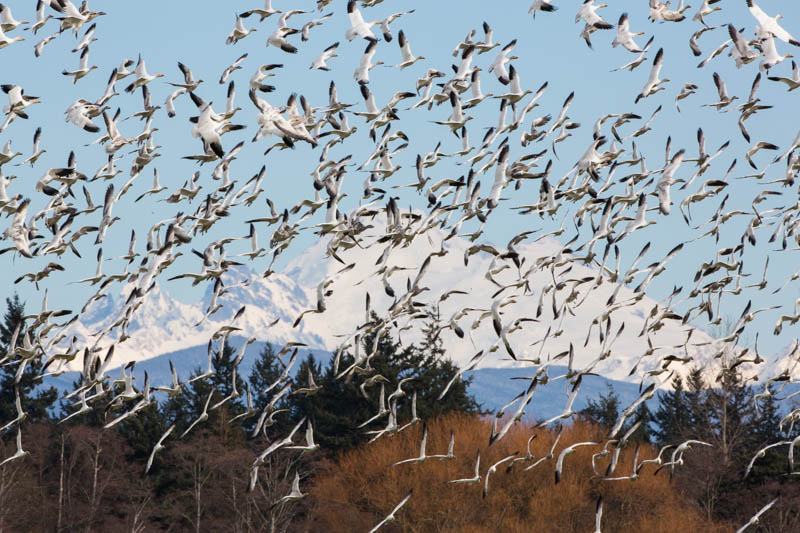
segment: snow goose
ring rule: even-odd
[[[30,454],[29,452],[22,449],[21,432],[21,428],[17,426],[16,445],[17,448],[15,453],[7,458],[0,462],[0,467],[14,460],[22,458]]]
[[[508,54],[516,44],[518,40],[514,39],[504,47],[500,51],[489,68],[487,72],[494,72],[500,82],[504,85],[508,85],[510,80],[509,81],[508,73],[505,66],[512,60],[517,58],[517,56],[508,56]],[[459,72],[462,70],[459,67]]]
[[[721,0],[703,0],[703,2],[697,13],[693,17],[693,21],[701,22],[704,26],[708,26],[705,22],[703,17],[709,16],[716,11],[720,11],[722,8],[718,6],[712,8],[711,5],[719,2]]]
[[[74,71],[69,71],[65,70],[61,73],[66,76],[73,76],[73,84],[77,83],[77,81],[85,76],[94,69],[99,68],[95,65],[88,67],[88,61],[89,47],[83,49],[83,51],[80,56],[80,61],[79,68]]]
[[[179,61],[178,63],[178,67],[181,71],[184,77],[184,83],[177,83],[167,82],[172,86],[186,89],[186,91],[190,92],[195,91],[199,84],[203,82],[203,80],[195,80],[192,71],[185,65]]]
[[[398,35],[398,43],[401,49],[402,57],[402,62],[394,66],[401,68],[401,70],[412,65],[418,61],[426,58],[423,56],[414,56],[411,51],[410,46],[402,29]]]
[[[79,42],[71,52],[77,52],[89,46],[93,42],[99,40],[93,36],[96,28],[96,23],[93,23],[87,30],[84,35]]]
[[[584,1],[575,17],[575,23],[582,19],[587,25],[597,29],[611,29],[614,27],[597,14],[596,11],[601,8],[607,7],[607,4],[601,4],[595,5],[593,0],[584,0]]]
[[[493,42],[493,30],[485,20],[482,25],[484,33],[484,40],[480,42],[476,43],[476,48],[479,52],[477,53],[482,54],[487,52],[500,45],[501,44],[497,42]]]
[[[735,100],[739,98],[737,96],[729,97],[728,95],[726,86],[720,75],[716,71],[713,74],[713,79],[718,92],[719,97],[719,101],[709,104],[704,104],[703,107],[714,107],[719,111],[731,104]]]
[[[365,22],[355,0],[348,0],[347,10],[348,16],[351,26],[351,28],[347,30],[345,35],[348,41],[352,41],[355,37],[361,37],[373,41],[377,40],[370,27],[381,22],[379,21]]]
[[[131,93],[136,89],[164,75],[163,73],[153,75],[149,75],[146,69],[146,61],[139,55],[138,61],[134,72],[136,79],[129,86],[125,88],[125,92]],[[120,77],[120,73],[118,71],[118,78]]]
[[[635,98],[635,103],[637,103],[642,99],[654,94],[659,91],[664,89],[664,87],[660,87],[661,84],[670,81],[669,78],[659,79],[660,72],[663,64],[663,48],[660,48],[655,57],[650,73],[649,77],[644,87],[639,95]]]
[[[173,423],[165,432],[159,439],[155,445],[148,459],[144,473],[147,474],[152,466],[154,458],[156,453],[164,449],[163,442],[171,433],[177,425]]]
[[[269,17],[275,14],[282,13],[282,11],[273,9],[271,4],[273,0],[264,0],[264,9],[254,9],[241,13],[239,16],[243,18],[247,18],[254,14],[259,15],[260,19],[259,22],[263,22],[264,19]]]
[[[778,23],[779,18],[783,18],[781,14],[771,17],[766,14],[753,0],[745,0],[751,14],[758,22],[759,26],[764,33],[769,33],[781,40],[795,46],[800,46],[800,43],[787,31]]]
[[[790,54],[786,54],[782,56],[778,54],[775,46],[774,37],[770,33],[766,38],[762,40],[762,49],[764,58],[762,60],[759,64],[759,70],[763,72],[767,72],[772,68],[785,59],[794,57]]]
[[[245,53],[240,56],[230,65],[224,70],[220,77],[219,84],[224,84],[227,80],[230,75],[235,71],[241,69],[241,63],[247,58],[248,54]]]
[[[11,12],[11,8],[5,5],[0,3],[0,27],[3,31],[7,32],[11,31],[15,29],[22,24],[28,24],[28,21],[19,21],[15,20]]]
[[[513,65],[511,65],[508,72],[510,87],[510,91],[505,94],[495,96],[494,98],[499,98],[505,100],[510,104],[515,104],[521,100],[527,95],[532,93],[533,91],[529,89],[522,91],[521,89],[519,77]]]
[[[380,60],[375,63],[371,63],[376,51],[377,41],[372,39],[367,46],[361,59],[359,66],[354,73],[354,77],[358,83],[363,85],[369,83],[369,71],[376,66],[384,64]]]
[[[383,37],[386,42],[391,42],[393,38],[389,25],[395,20],[401,16],[414,13],[415,9],[409,10],[411,11],[395,13],[380,21],[378,21],[381,27],[381,32]]]
[[[627,13],[622,13],[618,23],[616,35],[612,43],[612,48],[620,45],[627,50],[634,53],[641,53],[642,51],[634,41],[633,38],[644,34],[644,32],[630,32],[629,22]]]
[[[768,79],[772,81],[785,83],[788,87],[788,91],[790,92],[800,87],[800,69],[796,63],[792,60],[792,74],[791,78],[783,77],[768,77]]]
[[[317,69],[327,71],[331,70],[328,67],[326,62],[330,59],[334,57],[338,57],[335,51],[339,47],[339,42],[335,42],[335,43],[325,49],[312,63],[309,69]]]
[[[25,119],[29,118],[23,110],[28,106],[40,102],[39,97],[25,95],[21,86],[10,84],[4,84],[0,85],[0,89],[8,95],[9,105],[3,108],[3,112],[7,114],[13,114]]]
[[[240,15],[236,15],[235,24],[234,29],[230,33],[226,39],[226,45],[236,44],[240,40],[244,38],[253,32],[257,31],[256,27],[248,29],[244,26],[242,17]]]
[[[374,533],[384,525],[389,522],[393,522],[396,520],[395,515],[407,502],[411,497],[413,492],[412,488],[407,494],[392,510],[385,518],[367,533]]]
[[[325,20],[329,19],[334,14],[329,13],[319,18],[314,19],[304,24],[301,29],[301,39],[304,43],[310,39],[310,30],[317,26],[321,26]]]
[[[38,0],[36,10],[36,22],[26,29],[31,31],[35,34],[40,30],[53,15],[49,15],[45,16],[45,4],[43,0]]]
[[[551,13],[557,10],[559,8],[551,4],[551,0],[534,0],[528,11],[528,13],[533,15],[534,19],[537,11],[549,12]]]
[[[298,30],[286,27],[279,27],[267,38],[267,46],[271,45],[279,48],[285,52],[294,54],[297,53],[298,49],[286,40],[286,36],[300,32]]]
[[[273,506],[298,500],[304,498],[307,494],[302,493],[299,486],[300,479],[299,474],[296,470],[292,486],[291,492],[289,494],[284,496],[275,502]]]
[[[433,121],[437,124],[447,126],[450,128],[454,135],[458,136],[457,131],[464,127],[467,121],[473,118],[470,116],[466,116],[463,114],[462,107],[459,97],[455,91],[451,91],[449,94],[449,98],[452,108],[452,112],[447,121]]]
[[[3,48],[12,44],[15,42],[22,41],[25,39],[21,36],[13,37],[8,37],[0,27],[0,48]]]

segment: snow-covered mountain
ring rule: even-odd
[[[281,271],[264,278],[245,267],[233,267],[222,279],[227,290],[217,301],[224,306],[203,321],[212,294],[210,283],[204,299],[191,306],[172,298],[165,286],[156,284],[145,296],[126,332],[128,338],[115,347],[113,366],[135,359],[143,360],[188,347],[206,344],[215,330],[230,322],[235,312],[245,305],[245,312],[237,321],[238,335],[276,343],[300,341],[315,349],[334,351],[364,321],[366,296],[370,295],[371,307],[382,317],[394,301],[385,290],[376,262],[387,246],[381,244],[340,250],[338,254],[350,270],[337,274],[345,265],[327,257],[327,242],[321,239],[293,260]],[[524,261],[519,269],[508,263],[492,263],[493,256],[481,251],[465,257],[473,243],[458,236],[445,241],[446,234],[431,229],[408,246],[393,249],[386,264],[395,269],[385,278],[398,296],[405,292],[408,279],[414,280],[425,257],[440,250],[441,242],[447,254],[433,256],[418,286],[428,288],[415,299],[437,308],[444,323],[465,307],[477,309],[457,322],[468,334],[461,340],[450,327],[441,332],[448,355],[459,364],[467,363],[480,349],[489,354],[481,361],[481,367],[507,367],[516,365],[495,333],[489,317],[477,322],[482,310],[489,310],[499,286],[516,283],[535,263],[556,259],[563,245],[549,238],[519,244],[515,247]],[[521,328],[509,334],[510,343],[518,358],[547,360],[574,347],[576,369],[587,366],[602,354],[598,325],[589,328],[593,321],[605,323],[606,301],[617,286],[598,274],[597,268],[573,263],[571,270],[563,272],[568,266],[555,267],[565,285],[553,298],[553,289],[541,294],[554,281],[549,267],[532,269],[525,289],[514,289],[514,301],[502,309],[503,322],[535,317],[538,305],[544,310],[536,321],[520,321]],[[644,372],[658,370],[662,357],[671,353],[683,356],[683,349],[664,348],[646,356],[648,336],[653,347],[674,347],[684,344],[688,329],[677,320],[665,320],[662,328],[640,336],[656,303],[646,296],[632,305],[620,308],[612,315],[611,336],[624,324],[624,329],[610,348],[610,355],[596,363],[594,370],[609,379],[639,381]],[[95,302],[69,332],[84,342],[93,342],[92,336],[118,320],[131,287],[126,287],[118,295]],[[713,353],[712,345],[692,346],[714,340],[700,330],[694,330],[688,354],[703,362]],[[295,329],[292,322],[304,311],[317,307],[317,285],[332,280],[324,314],[308,313]],[[403,319],[398,322],[402,342],[412,342],[418,339],[420,323],[405,331]],[[119,340],[119,327],[100,341],[100,347]],[[616,301],[623,301],[634,296],[633,290],[622,286]],[[561,308],[560,316],[553,320],[553,308]],[[543,349],[540,342],[550,329],[549,337]],[[593,279],[579,285],[572,280]],[[461,291],[442,298],[449,291]],[[628,377],[635,365],[638,371]]]

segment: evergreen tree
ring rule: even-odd
[[[265,408],[272,402],[286,384],[284,383],[277,383],[283,372],[283,368],[277,357],[277,352],[272,344],[266,343],[262,349],[251,370],[248,380],[253,407],[255,414],[251,416],[241,419],[241,425],[248,434],[252,433]],[[268,436],[283,434],[284,436],[290,429],[290,422],[287,413],[280,413],[273,418],[272,426],[265,428]],[[287,396],[281,396],[273,406],[274,410],[287,409]]]
[[[681,376],[677,375],[672,379],[672,390],[658,393],[658,406],[652,421],[656,427],[653,433],[658,444],[662,446],[676,443],[685,437],[691,426],[691,414],[688,408],[686,394]]]
[[[611,429],[619,418],[619,399],[613,387],[610,383],[606,383],[606,394],[600,394],[597,400],[591,399],[587,399],[587,406],[578,413],[581,417],[598,425],[607,430]]]
[[[242,397],[245,391],[244,382],[233,365],[234,349],[226,342],[221,352],[217,350],[212,353],[212,375],[202,379],[193,379],[205,372],[200,366],[195,368],[181,394],[168,399],[163,406],[163,412],[167,423],[176,423],[176,431],[179,435],[201,416],[207,404],[208,419],[193,429],[193,433],[205,429],[225,439],[242,440],[243,436],[237,425],[229,423],[232,418],[244,412]]]
[[[52,387],[45,388],[41,387],[42,381],[41,377],[43,364],[39,355],[26,360],[24,369],[18,383],[15,382],[20,362],[19,356],[9,364],[0,365],[0,426],[17,417],[16,396],[18,392],[23,411],[27,413],[27,421],[34,422],[49,419],[48,411],[56,402],[58,395],[57,390]],[[25,329],[24,310],[24,303],[20,301],[19,297],[16,293],[13,298],[6,298],[7,309],[0,327],[0,357],[4,357],[8,353],[12,351],[9,346],[18,325],[20,326],[15,347],[22,345],[26,335],[35,340],[35,332]]]
[[[354,356],[347,352],[342,355],[337,375],[334,357],[323,372],[313,359],[307,359],[297,372],[297,385],[305,387],[307,367],[313,363],[315,380],[322,388],[312,396],[292,395],[291,400],[293,419],[297,420],[304,415],[314,422],[315,438],[323,448],[332,451],[353,447],[369,439],[368,430],[378,430],[386,426],[388,414],[379,417],[366,427],[358,427],[379,413],[380,386],[384,386],[386,399],[395,392],[397,421],[400,426],[412,419],[412,399],[416,391],[416,410],[418,417],[424,420],[452,411],[478,413],[481,407],[467,391],[470,379],[455,381],[441,401],[437,398],[458,372],[458,368],[445,358],[441,342],[437,337],[435,322],[431,321],[423,329],[424,338],[419,346],[411,345],[405,347],[391,338],[387,332],[368,334],[361,340],[360,354],[373,354],[363,368],[348,368],[355,364]],[[406,380],[398,392],[397,386],[402,380]],[[348,370],[347,376],[339,377]]]

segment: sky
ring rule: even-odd
[[[0,50],[0,82],[17,84],[43,101],[28,108],[29,120],[15,120],[0,136],[0,147],[8,141],[24,155],[1,168],[5,177],[17,176],[7,187],[9,193],[32,197],[32,213],[44,207],[42,197],[32,189],[48,168],[65,166],[69,151],[75,151],[79,170],[90,176],[105,163],[105,152],[97,145],[85,146],[99,137],[64,121],[64,112],[77,98],[96,99],[103,93],[109,73],[125,59],[145,58],[149,72],[166,74],[150,84],[154,104],[161,105],[174,88],[167,83],[182,81],[177,61],[185,63],[203,83],[195,93],[224,110],[227,85],[217,83],[221,72],[241,54],[248,53],[242,69],[234,73],[237,105],[242,108],[232,121],[247,127],[222,137],[226,151],[242,139],[246,142],[230,172],[241,186],[266,164],[265,194],[251,208],[238,210],[190,246],[198,251],[220,236],[247,234],[245,220],[266,214],[265,195],[281,210],[313,195],[311,174],[319,154],[300,142],[294,150],[263,152],[275,139],[250,142],[258,127],[255,108],[247,97],[247,82],[259,64],[280,63],[284,65],[270,81],[278,90],[262,96],[275,105],[282,105],[291,93],[303,94],[315,106],[326,106],[329,81],[336,80],[340,100],[361,109],[364,105],[353,75],[367,41],[344,39],[348,24],[344,1],[335,0],[320,13],[312,1],[273,0],[275,9],[307,9],[288,21],[295,28],[330,11],[334,15],[312,31],[308,43],[291,36],[300,53],[288,54],[264,43],[277,24],[277,15],[260,22],[252,16],[244,24],[258,30],[234,46],[224,45],[238,12],[261,6],[261,2],[91,2],[91,8],[108,13],[97,18],[96,40],[90,47],[89,62],[99,67],[75,84],[60,72],[77,67],[76,39],[67,31],[45,46],[42,56],[35,59],[32,46],[58,28],[52,19],[37,35],[18,29],[7,33],[26,39]],[[371,71],[369,87],[381,107],[395,91],[414,90],[414,82],[431,66],[449,74],[453,49],[472,28],[480,41],[482,21],[492,25],[495,40],[504,44],[517,38],[513,62],[525,90],[549,86],[530,116],[556,115],[568,93],[576,93],[568,116],[582,126],[557,148],[551,182],[565,175],[591,142],[592,124],[603,114],[633,112],[647,119],[660,104],[662,109],[648,134],[635,140],[650,169],[661,168],[667,136],[691,158],[697,153],[696,130],[702,126],[710,153],[728,139],[731,143],[703,178],[721,178],[735,157],[738,163],[730,178],[728,209],[751,211],[750,201],[765,186],[753,179],[735,179],[752,173],[743,156],[749,146],[737,128],[738,114],[700,106],[718,100],[711,74],[719,72],[732,95],[746,101],[758,62],[737,70],[727,51],[700,70],[696,64],[728,37],[726,23],[734,23],[751,39],[755,23],[743,1],[724,2],[724,11],[707,16],[708,25],[721,25],[699,38],[704,56],[693,57],[687,40],[701,25],[690,18],[680,23],[650,23],[645,2],[615,2],[598,12],[613,25],[627,8],[632,31],[643,31],[639,45],[656,36],[645,63],[633,72],[610,72],[636,56],[611,44],[614,30],[594,32],[592,50],[578,36],[583,25],[573,21],[581,1],[555,0],[556,13],[527,14],[529,2],[490,3],[465,0],[457,2],[425,2],[391,24],[395,40],[379,43],[376,58],[391,66],[401,60],[396,34],[403,29],[414,53],[427,58],[407,69],[379,67]],[[102,249],[107,260],[126,252],[132,228],[142,248],[149,225],[175,215],[175,207],[151,197],[135,203],[134,198],[151,187],[153,167],[158,169],[165,197],[198,170],[198,165],[181,157],[201,153],[200,140],[192,138],[189,117],[197,113],[191,101],[184,95],[176,101],[178,116],[169,119],[159,110],[154,137],[162,155],[133,182],[131,191],[115,206],[114,214],[122,218],[110,230]],[[0,285],[0,299],[17,292],[31,309],[38,308],[44,288],[49,287],[50,307],[76,309],[92,294],[82,285],[69,283],[95,272],[95,251],[89,237],[78,244],[82,259],[66,254],[59,260],[68,271],[52,275],[38,290],[30,283],[13,284],[16,277],[44,266],[51,258],[26,259],[9,253],[0,255],[0,269],[6,282]],[[411,98],[398,106],[401,119],[396,126],[407,134],[410,146],[393,160],[404,167],[388,185],[413,182],[415,155],[429,153],[440,140],[445,154],[459,150],[462,142],[434,121],[447,119],[449,105],[405,111]],[[761,112],[747,122],[752,139],[773,142],[784,151],[798,133],[796,93],[763,79],[758,96],[773,108]],[[657,261],[676,244],[697,235],[682,219],[676,203],[683,197],[676,192],[671,216],[647,215],[658,222],[628,238],[622,247],[621,269],[626,267],[645,242],[652,242],[647,262]],[[504,194],[508,199],[492,215],[484,239],[500,244],[524,229],[552,230],[561,225],[562,213],[554,219],[520,215],[509,208],[538,200],[538,181]],[[648,295],[660,301],[677,285],[690,287],[697,263],[714,258],[716,245],[707,239],[688,245],[648,290]],[[775,253],[762,230],[756,250],[748,250],[745,272],[757,284],[767,255],[771,290],[797,269],[796,252]],[[750,298],[756,307],[779,304],[789,313],[800,292],[792,285],[776,297],[768,290],[725,296],[723,314],[736,318]],[[799,326],[787,327],[779,338],[770,335],[777,312],[760,314],[755,324],[762,352],[779,352],[797,336]],[[330,150],[332,160],[351,154],[359,165],[372,150],[363,119],[350,116],[360,135]],[[493,99],[470,111],[469,142],[478,146],[486,129],[497,123],[498,101]],[[634,99],[646,81],[655,51],[663,47],[666,90],[635,104]],[[800,4],[763,0],[759,4],[769,14],[781,11],[785,29],[800,36]],[[120,106],[124,118],[141,109],[141,95],[122,92],[132,77],[117,83],[118,96],[110,101],[111,114]],[[498,94],[506,90],[487,69],[498,49],[477,56],[473,64],[481,67],[482,91]],[[344,212],[358,205],[365,174],[352,168],[345,179]],[[43,127],[42,145],[47,151],[33,168],[12,166],[29,155],[35,127]],[[413,4],[388,0],[362,11],[366,20],[382,19]],[[185,303],[201,298],[203,289],[178,281],[166,283],[170,293]],[[337,40],[340,44],[329,72],[308,69],[313,58]],[[433,180],[464,175],[468,169],[449,158],[429,171]],[[550,148],[550,140],[523,148],[519,144],[521,129],[510,133],[511,159]],[[303,251],[318,237],[306,230],[279,259],[278,268]],[[724,230],[724,242],[736,243],[751,217],[735,217]],[[720,202],[714,199],[692,208],[693,226],[709,218]],[[125,147],[117,164],[124,172],[113,180],[117,191],[126,183],[132,157]],[[796,191],[787,187],[781,196],[759,205],[759,210],[795,203]],[[16,19],[34,20],[34,2],[9,3]],[[696,94],[683,101],[680,114],[672,101],[686,82],[700,86]],[[408,189],[396,190],[402,206],[422,209],[426,204]],[[177,272],[200,270],[198,261],[188,251],[172,268]],[[143,123],[134,118],[118,123],[124,136],[138,135]],[[102,203],[106,181],[86,184],[96,205]],[[200,168],[204,194],[214,189],[210,164]],[[763,181],[783,176],[783,163],[769,167]],[[771,75],[790,76],[790,60],[770,71]],[[124,263],[112,259],[103,264],[104,272],[117,272]],[[491,188],[493,168],[481,177],[483,195]],[[775,154],[763,152],[754,156],[761,170]],[[687,179],[693,172],[693,165],[685,162],[676,177]],[[101,214],[83,216],[80,224],[96,224]],[[570,215],[563,241],[576,235]],[[247,250],[248,242],[231,244],[231,254]],[[800,52],[778,40],[778,53]],[[262,260],[252,268],[263,272],[269,260]],[[586,223],[580,230],[585,237],[592,232]],[[636,123],[622,129],[629,133],[639,127]],[[11,221],[0,218],[0,229]]]

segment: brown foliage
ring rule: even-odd
[[[413,495],[386,530],[421,531],[564,531],[594,531],[596,498],[603,496],[602,531],[678,531],[731,531],[731,527],[710,522],[672,487],[666,475],[653,476],[654,465],[646,465],[636,481],[605,481],[594,475],[591,459],[603,446],[595,445],[581,447],[565,458],[563,474],[558,485],[554,479],[555,461],[561,450],[573,443],[590,441],[597,437],[597,429],[581,421],[564,429],[553,458],[528,471],[522,469],[549,453],[556,431],[519,424],[501,440],[488,446],[489,422],[475,417],[453,415],[431,422],[428,428],[428,455],[446,454],[451,428],[456,435],[454,460],[429,459],[424,462],[391,466],[394,462],[418,455],[422,431],[421,425],[343,454],[325,464],[310,491],[308,504],[311,508],[310,531],[345,531],[370,530],[413,488]],[[489,466],[517,450],[522,458],[526,453],[526,441],[533,431],[537,433],[530,450],[535,459],[517,462],[508,473],[506,462],[490,477],[488,497],[482,498],[483,484],[466,485],[452,484],[447,481],[473,476],[476,452],[481,452],[480,474],[484,477]],[[630,445],[621,452],[615,476],[631,475],[635,446]],[[658,451],[642,445],[639,460],[654,458]],[[597,460],[598,470],[604,472],[610,459],[610,455]]]

